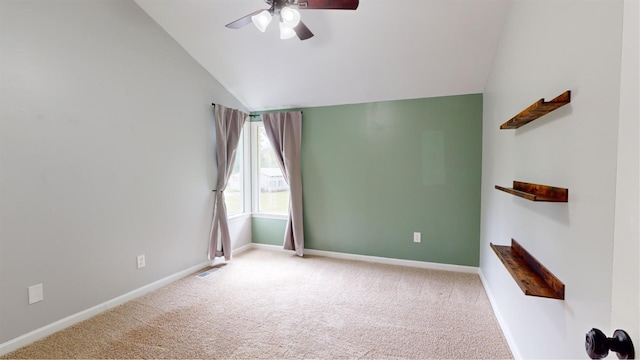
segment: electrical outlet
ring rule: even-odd
[[[137,256],[137,267],[138,269],[142,268],[146,266],[145,255],[143,254]]]
[[[413,242],[416,243],[420,243],[421,241],[421,233],[419,232],[414,232],[413,238]]]
[[[43,284],[39,284],[32,286],[28,287],[28,301],[29,305],[39,302],[43,300]]]

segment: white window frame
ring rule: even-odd
[[[251,184],[252,182],[251,191],[251,195],[252,217],[288,220],[288,214],[260,212],[259,209],[260,183],[259,162],[259,156],[258,151],[259,147],[258,142],[258,127],[263,126],[262,120],[258,122],[251,122]]]
[[[242,196],[243,198],[243,212],[234,215],[228,216],[228,220],[243,218],[251,215],[252,211],[252,169],[251,165],[252,161],[251,142],[251,127],[248,118],[243,127],[241,135],[243,140],[243,166],[242,170],[243,192]]]

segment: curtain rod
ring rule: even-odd
[[[249,114],[250,117],[258,117],[262,115],[263,114]],[[210,104],[215,107],[217,105],[214,103]],[[303,111],[299,111],[302,113],[303,113]]]
[[[260,116],[268,113],[262,113],[260,114],[251,114],[248,116],[255,116],[253,117],[257,116]],[[303,113],[303,111],[299,111],[302,113]]]

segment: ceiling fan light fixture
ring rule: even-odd
[[[280,39],[285,40],[285,39],[289,39],[297,35],[293,27],[287,26],[284,22],[280,22],[279,24],[280,30]]]
[[[301,19],[301,18],[300,14],[298,10],[287,6],[286,6],[281,9],[280,14],[283,23],[287,26],[291,28],[293,28],[298,25]]]
[[[264,32],[265,32],[272,19],[272,15],[271,14],[268,10],[265,10],[253,16],[251,16],[251,19],[254,24],[259,31]]]
[[[359,0],[263,0],[271,7],[267,10],[259,9],[225,25],[225,27],[232,29],[239,29],[253,22],[256,27],[259,31],[264,32],[272,21],[273,16],[279,16],[280,30],[280,39],[287,39],[296,36],[301,40],[306,40],[314,36],[310,30],[301,20],[299,9],[338,10],[356,10],[359,4]]]

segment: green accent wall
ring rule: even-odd
[[[256,243],[272,245],[283,245],[284,241],[284,236],[287,220],[272,219],[268,218],[252,217],[252,242]]]
[[[481,157],[482,153],[482,94],[311,108],[303,108],[302,164],[305,240],[305,248],[365,255],[471,266],[479,266]],[[253,218],[253,242],[281,245],[286,221]],[[422,233],[422,243],[414,243],[412,234],[417,231]],[[278,241],[273,240],[276,230],[280,231]]]

